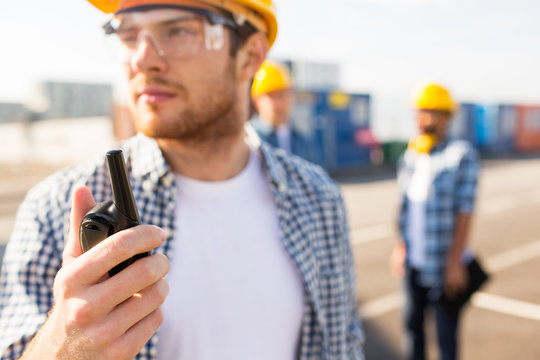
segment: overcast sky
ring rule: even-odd
[[[270,54],[273,58],[334,62],[341,65],[341,83],[347,91],[372,93],[380,98],[391,97],[406,98],[418,83],[431,79],[446,84],[459,100],[464,101],[540,103],[540,27],[538,21],[540,14],[540,1],[533,0],[275,0],[280,28],[276,43]],[[28,101],[32,84],[41,80],[108,82],[121,80],[118,69],[105,53],[102,33],[100,27],[106,17],[84,0],[16,0],[5,4],[0,14],[0,35],[2,49],[0,63],[0,101]]]

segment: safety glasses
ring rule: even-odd
[[[103,26],[109,42],[109,48],[118,60],[128,63],[141,51],[143,44],[150,45],[159,56],[175,59],[184,59],[196,56],[205,51],[220,50],[224,44],[224,26],[236,30],[238,26],[233,20],[204,9],[182,7],[182,9],[176,8],[166,8],[143,11],[129,12],[118,14]]]

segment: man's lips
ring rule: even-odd
[[[137,101],[149,104],[155,104],[169,100],[177,96],[175,93],[170,91],[158,88],[149,87],[145,87],[137,91]]]

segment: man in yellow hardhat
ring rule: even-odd
[[[269,60],[266,60],[256,74],[252,86],[251,92],[255,108],[257,111],[258,115],[252,122],[254,127],[261,139],[276,147],[280,148],[311,161],[315,161],[314,154],[314,146],[309,140],[294,127],[290,123],[291,113],[294,106],[294,97],[292,79],[289,71],[284,64]]]
[[[348,236],[346,215],[339,189],[319,167],[274,149],[245,128],[249,112],[251,82],[276,37],[277,25],[272,0],[90,0],[98,9],[114,15],[103,28],[117,44],[117,54],[125,66],[129,87],[129,104],[138,134],[121,145],[126,160],[135,201],[144,224],[116,233],[82,254],[78,228],[85,213],[97,202],[111,199],[109,178],[104,156],[58,173],[31,190],[18,212],[17,220],[5,254],[0,293],[0,358],[5,359],[129,359],[362,359],[363,334],[356,309],[354,267]],[[107,271],[137,253],[152,252],[111,277]]]
[[[391,269],[396,276],[405,277],[406,300],[405,319],[407,338],[407,359],[425,359],[424,313],[427,306],[435,307],[440,358],[446,360],[458,358],[457,335],[460,307],[450,306],[440,299],[454,299],[468,284],[466,267],[474,257],[466,247],[474,207],[479,167],[478,154],[469,142],[448,137],[448,129],[451,118],[456,108],[455,102],[445,88],[437,84],[428,84],[414,97],[414,105],[417,110],[416,118],[419,135],[412,140],[408,149],[399,161],[398,177],[401,193],[401,204],[399,221],[401,238],[396,244],[391,257]]]

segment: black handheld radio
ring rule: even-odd
[[[121,150],[112,150],[107,152],[106,156],[108,164],[114,200],[115,201],[108,201],[97,204],[85,215],[81,223],[79,240],[84,253],[94,246],[113,234],[120,231],[140,224],[140,218],[135,203],[124,162],[123,155]],[[113,276],[137,260],[150,254],[146,252],[134,256],[129,259],[124,261],[113,268],[109,271],[109,275]]]

